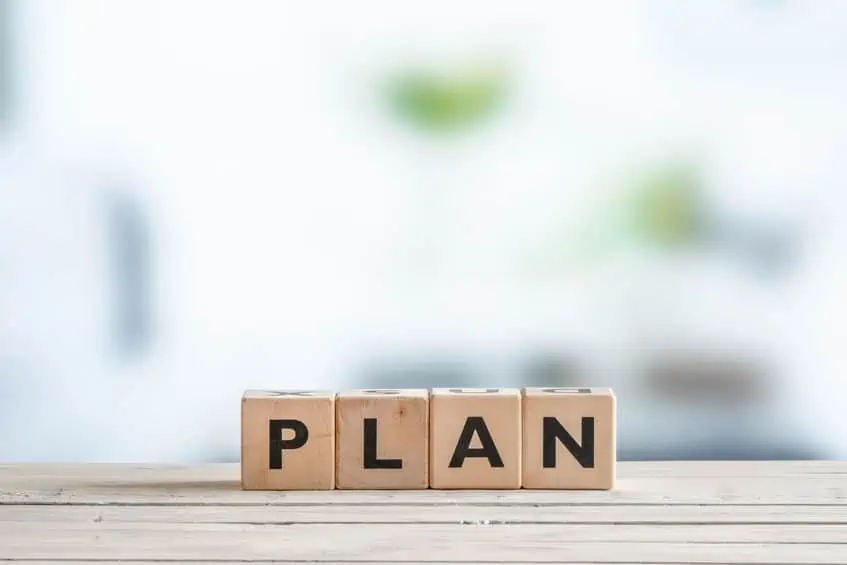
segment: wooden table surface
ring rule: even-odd
[[[619,464],[617,488],[609,492],[565,491],[416,491],[243,492],[239,487],[239,467],[229,464],[193,466],[94,465],[0,465],[0,561],[98,563],[123,560],[138,563],[192,562],[197,563],[501,563],[847,563],[847,462],[652,462]]]

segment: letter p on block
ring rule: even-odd
[[[330,392],[314,391],[251,391],[245,392],[242,398],[242,487],[246,490],[325,490],[334,488],[335,476],[335,425],[334,394]]]

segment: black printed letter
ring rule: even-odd
[[[308,441],[308,429],[302,421],[285,419],[281,420],[270,420],[269,425],[269,469],[282,469],[282,452],[286,449],[296,449],[301,447]],[[288,429],[294,431],[294,437],[288,440],[283,440],[283,430]]]
[[[364,436],[363,440],[364,456],[364,469],[402,469],[402,459],[378,459],[377,452],[377,422],[376,418],[364,418]]]
[[[501,458],[483,418],[481,417],[468,417],[460,436],[449,465],[450,468],[461,468],[466,457],[484,457],[488,459],[489,463],[492,468],[503,468],[504,464]],[[476,431],[482,444],[482,448],[472,448],[469,446]]]
[[[556,440],[561,441],[564,446],[575,458],[583,468],[594,468],[594,417],[583,417],[581,423],[582,446],[566,431],[556,418],[550,417],[543,417],[543,468],[556,468]]]

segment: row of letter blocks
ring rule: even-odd
[[[611,390],[591,388],[530,388],[520,389],[444,389],[362,390],[337,393],[310,391],[247,391],[242,398],[242,488],[252,490],[402,489],[505,489],[532,488],[557,489],[612,489],[615,476],[615,398]]]

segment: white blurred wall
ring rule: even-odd
[[[61,457],[168,460],[231,455],[238,440],[237,396],[244,387],[347,387],[355,364],[385,349],[474,352],[505,357],[537,342],[583,351],[599,380],[631,393],[621,437],[633,446],[648,445],[663,430],[699,430],[721,410],[692,417],[684,407],[655,407],[640,391],[635,367],[655,349],[735,347],[774,360],[774,399],[750,413],[757,441],[804,443],[822,427],[829,453],[844,453],[847,424],[828,390],[844,389],[838,342],[825,345],[808,331],[837,336],[844,325],[823,296],[837,297],[847,266],[830,231],[842,223],[846,115],[844,111],[847,8],[835,3],[726,2],[696,3],[423,2],[415,5],[381,2],[43,1],[17,2],[19,116],[2,145],[23,180],[0,184],[0,195],[18,221],[27,214],[77,245],[66,260],[90,267],[88,287],[44,292],[78,307],[78,312],[42,309],[35,286],[19,291],[9,318],[14,326],[43,318],[51,329],[26,335],[35,349],[6,345],[40,376],[16,383],[16,393],[27,400],[0,433],[17,438],[0,458],[50,458],[58,455],[47,440],[55,430],[40,414],[62,419],[67,441]],[[771,284],[709,255],[677,261],[625,254],[587,272],[563,262],[545,279],[525,267],[551,235],[577,230],[627,170],[691,154],[703,160],[715,201],[731,216],[788,226],[802,234],[802,255],[791,278]],[[149,354],[131,362],[110,361],[98,326],[99,248],[75,225],[97,210],[97,190],[75,187],[72,175],[41,181],[42,170],[66,170],[66,165],[124,180],[152,220],[155,331]],[[417,62],[437,62],[475,55],[503,56],[513,71],[513,95],[493,123],[448,143],[431,140],[393,122],[375,89],[387,71]],[[427,202],[443,212],[428,229],[444,238],[441,268],[422,279],[402,257]],[[14,265],[38,271],[42,257],[27,250],[37,243],[12,223],[1,228]],[[61,332],[84,322],[94,326],[77,348]],[[52,198],[55,191],[74,195],[70,209]],[[49,199],[42,209],[20,207],[39,198]],[[113,422],[119,419],[131,429],[132,441]],[[687,431],[660,441],[684,442]],[[61,378],[63,387],[33,385]],[[810,405],[825,423],[810,421]]]

